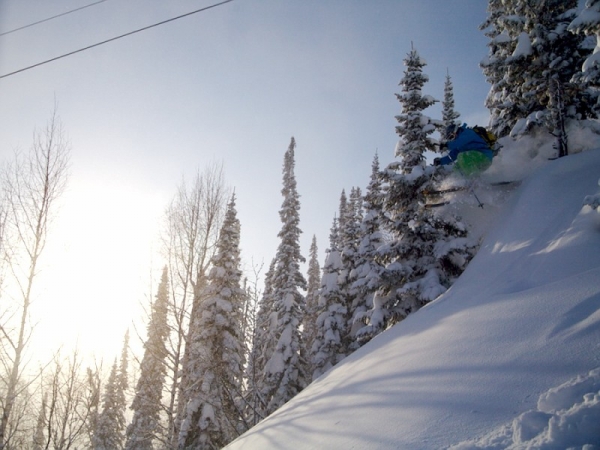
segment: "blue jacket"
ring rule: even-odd
[[[446,143],[449,151],[448,155],[440,159],[440,164],[445,165],[455,161],[460,153],[468,151],[478,151],[486,155],[491,161],[493,157],[493,153],[492,151],[484,139],[472,129],[464,125],[460,127],[457,137],[453,140]]]

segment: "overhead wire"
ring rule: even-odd
[[[186,17],[232,2],[233,0],[223,0],[223,1],[168,19],[140,28],[106,40],[69,52],[47,60],[28,66],[6,74],[0,75],[0,79],[2,79],[55,61],[94,48],[143,31]]]
[[[0,32],[0,37],[6,35],[28,28],[38,25],[42,23],[47,22],[60,17],[88,8],[107,1],[109,0],[99,0],[92,3],[70,10],[47,18],[25,25],[4,32]]]

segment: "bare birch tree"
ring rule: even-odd
[[[0,329],[4,341],[0,355],[3,370],[0,380],[2,384],[0,403],[2,410],[0,421],[0,450],[5,449],[8,443],[7,429],[22,383],[25,355],[31,335],[30,308],[33,300],[35,280],[39,269],[39,261],[44,249],[57,200],[66,187],[70,147],[55,111],[44,130],[35,132],[32,148],[25,154],[16,154],[13,162],[5,166],[2,171],[3,209],[6,214],[6,227],[3,233],[2,256],[7,268],[6,282],[10,286],[2,297],[2,311],[11,311],[4,316]],[[7,291],[11,291],[12,298],[6,298]]]
[[[76,348],[68,358],[62,358],[58,352],[53,359],[51,369],[42,379],[42,402],[34,436],[34,448],[46,449],[65,450],[91,445],[88,433],[88,428],[95,412],[94,405],[97,401],[97,394],[95,386],[89,382],[89,377],[92,372],[91,368],[83,371],[82,360],[79,352]]]
[[[183,181],[166,213],[166,229],[164,239],[164,245],[168,260],[169,274],[171,285],[169,316],[170,325],[172,330],[167,343],[169,354],[167,360],[169,365],[166,385],[168,390],[166,412],[168,422],[167,441],[176,446],[186,390],[185,362],[188,358],[186,346],[190,334],[189,325],[190,319],[196,312],[201,299],[200,294],[205,284],[210,260],[216,249],[216,244],[229,194],[225,184],[222,165],[213,163],[202,172],[198,172],[190,186]]]

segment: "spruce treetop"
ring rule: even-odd
[[[460,117],[460,113],[454,109],[455,104],[454,97],[453,86],[450,75],[451,74],[447,73],[444,88],[444,99],[442,103],[443,108],[442,111],[442,118],[443,126],[442,135],[444,139],[448,139],[449,136],[445,136],[445,132],[450,125],[457,123],[457,119]]]
[[[408,54],[404,61],[406,68],[404,75],[399,84],[403,93],[395,95],[402,105],[402,113],[395,117],[400,124],[395,129],[400,138],[397,149],[396,156],[401,156],[402,160],[400,165],[403,173],[408,174],[417,166],[424,166],[425,162],[424,151],[429,150],[434,151],[436,142],[429,137],[435,130],[435,126],[431,119],[422,113],[425,109],[437,102],[432,96],[422,94],[422,88],[429,78],[423,72],[423,67],[427,64],[419,55],[417,51],[413,48]]]

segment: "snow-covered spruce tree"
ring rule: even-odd
[[[373,308],[373,295],[380,286],[382,273],[384,269],[378,254],[378,249],[384,242],[382,231],[382,216],[383,194],[378,154],[373,158],[371,178],[364,197],[364,215],[360,228],[361,240],[357,250],[356,267],[356,279],[352,287],[355,295],[351,305],[350,335],[352,339],[351,351],[364,344],[368,339],[359,339],[360,331],[367,323],[368,312]]]
[[[93,448],[96,450],[103,450],[118,449],[122,448],[122,431],[124,428],[124,418],[118,406],[120,393],[118,386],[118,369],[117,360],[115,359],[104,391],[102,412],[99,414],[97,425],[93,439]]]
[[[582,66],[581,71],[574,75],[573,81],[581,83],[590,99],[590,104],[596,115],[596,117],[600,116],[600,0],[587,0],[584,8],[569,25],[569,31],[576,33],[580,33],[594,38],[596,43],[593,53],[587,57]]]
[[[205,287],[199,313],[192,324],[193,330],[190,344],[190,362],[195,379],[186,404],[184,419],[181,426],[179,442],[179,449],[209,449],[222,448],[245,430],[242,424],[242,380],[245,361],[244,337],[241,330],[246,293],[241,285],[242,275],[240,268],[240,226],[235,207],[235,198],[231,197],[217,243],[217,252],[212,258],[212,267],[208,276],[208,285]]]
[[[190,387],[189,377],[194,378],[194,374],[189,372],[189,359],[187,342],[191,341],[192,328],[188,325],[199,313],[200,304],[203,300],[201,294],[207,282],[207,276],[211,259],[216,249],[216,243],[229,197],[229,190],[225,184],[222,165],[212,164],[201,172],[197,172],[191,184],[184,182],[178,187],[176,195],[166,211],[165,251],[168,259],[171,289],[169,315],[169,320],[172,330],[168,344],[170,356],[167,360],[168,364],[166,381],[168,393],[166,412],[167,420],[167,439],[171,448],[177,448],[180,425],[185,412],[184,408]]]
[[[349,332],[351,313],[349,307],[352,303],[355,296],[353,285],[356,278],[356,266],[355,261],[360,240],[360,224],[362,220],[362,197],[360,188],[353,187],[348,198],[344,189],[340,195],[339,218],[334,220],[334,229],[330,235],[330,247],[326,260],[333,258],[336,262],[330,261],[330,264],[335,265],[336,275],[336,281],[335,294],[331,293],[326,294],[327,299],[323,300],[323,292],[320,292],[317,308],[319,312],[315,316],[318,320],[317,333],[322,333],[317,344],[318,351],[313,344],[308,348],[311,353],[311,362],[318,364],[312,368],[313,373],[320,375],[324,364],[330,367],[338,362],[350,353],[351,337]],[[339,342],[333,343],[323,341],[323,327],[335,329],[335,335],[339,338]],[[336,317],[326,319],[325,314],[330,314]],[[326,278],[331,282],[331,275]],[[333,308],[332,302],[338,305]],[[315,351],[319,356],[315,359]],[[343,309],[343,317],[340,315]],[[323,350],[324,345],[327,349]],[[325,358],[328,362],[324,363]]]
[[[120,359],[119,370],[119,375],[118,380],[120,393],[121,391],[123,396],[119,396],[121,402],[119,406],[123,412],[124,417],[127,406],[126,401],[127,392],[129,387],[129,374],[128,369],[129,355],[129,330],[127,330],[124,337],[122,350]]]
[[[115,358],[105,389],[103,401],[103,408],[98,418],[96,430],[92,443],[95,450],[117,450],[123,448],[125,427],[126,393],[128,385],[128,375],[127,371],[128,361],[128,348],[129,332],[127,332],[124,339],[124,343],[121,355],[120,365]]]
[[[342,240],[343,231],[345,228],[345,220],[347,215],[348,203],[348,198],[346,194],[345,189],[343,189],[340,195],[338,215],[337,225],[338,229],[337,237],[338,241],[337,240],[336,244],[341,251],[343,245]]]
[[[443,140],[448,140],[449,136],[444,135],[450,125],[458,123],[457,119],[460,117],[460,113],[455,110],[455,104],[453,86],[449,73],[447,73],[444,88],[444,99],[442,102],[442,125],[440,130],[439,130]]]
[[[399,168],[402,175],[412,175],[412,178],[420,176],[425,165],[425,158],[424,154],[426,150],[433,151],[437,142],[429,136],[434,132],[436,123],[422,112],[438,101],[432,97],[422,94],[422,88],[429,79],[423,72],[423,67],[427,64],[413,47],[404,61],[406,68],[403,79],[399,83],[402,88],[402,93],[395,95],[402,105],[402,113],[395,118],[400,123],[396,127],[396,131],[400,138],[396,151],[396,155],[401,157]]]
[[[589,117],[592,113],[583,85],[573,81],[573,77],[578,71],[590,51],[582,47],[583,36],[571,34],[567,27],[576,15],[577,0],[568,1],[560,0],[547,0],[538,6],[527,8],[525,14],[531,26],[530,34],[533,51],[536,56],[532,61],[533,67],[542,66],[541,70],[530,70],[532,82],[531,87],[524,85],[523,97],[532,99],[528,105],[532,111],[527,118],[526,127],[534,124],[547,130],[557,138],[556,145],[558,156],[565,156],[568,152],[566,129],[566,121],[570,119],[580,120]]]
[[[334,219],[330,235],[330,244],[324,265],[318,302],[319,314],[317,318],[317,333],[311,349],[311,359],[313,370],[312,379],[316,379],[344,358],[347,354],[347,347],[344,336],[347,331],[348,310],[346,306],[346,299],[339,284],[341,272],[343,268],[341,251],[338,247],[339,237],[339,226],[337,218]]]
[[[518,94],[515,90],[515,86],[523,83],[520,67],[515,64],[510,66],[506,63],[515,50],[517,40],[522,30],[523,25],[521,20],[514,14],[515,8],[515,0],[489,0],[487,9],[488,17],[479,27],[490,40],[488,44],[489,50],[488,56],[481,61],[480,65],[487,80],[491,86],[485,104],[491,113],[490,124],[491,129],[500,137],[508,135],[517,120],[523,116],[518,107]]]
[[[262,292],[259,287],[260,273],[264,264],[257,265],[253,265],[253,279],[246,276],[243,278],[242,287],[246,293],[244,305],[242,311],[242,320],[241,329],[244,340],[246,366],[249,363],[252,350],[254,333],[256,326],[256,321],[260,297]]]
[[[567,27],[574,17],[577,0],[538,0],[525,2],[517,0],[498,1],[490,0],[488,7],[489,18],[482,26],[490,40],[490,56],[481,63],[485,74],[492,86],[486,102],[491,112],[491,126],[497,135],[519,134],[538,126],[554,134],[558,132],[554,118],[560,115],[551,111],[560,105],[565,110],[560,114],[568,118],[579,119],[587,117],[590,113],[587,99],[581,85],[571,82],[573,76],[581,65],[587,53],[582,46],[582,38],[567,31]],[[560,91],[561,101],[551,100]]]
[[[267,413],[270,414],[297,394],[306,386],[309,378],[307,372],[307,356],[304,352],[300,327],[305,310],[305,300],[300,290],[306,290],[306,281],[300,270],[300,263],[305,261],[300,251],[299,238],[301,231],[299,227],[299,215],[300,205],[294,172],[295,161],[294,154],[296,144],[293,137],[284,157],[282,194],[284,198],[280,212],[282,228],[278,235],[280,242],[276,255],[276,264],[273,276],[273,310],[276,315],[274,326],[274,335],[277,341],[274,351],[264,368],[265,375],[262,396],[267,402]]]
[[[357,254],[357,250],[361,239],[360,228],[363,216],[362,207],[362,193],[359,187],[353,187],[348,201],[346,205],[346,209],[343,213],[343,228],[340,228],[340,242],[342,255],[343,269],[340,282],[344,291],[349,299],[353,297],[352,284],[356,278],[355,269],[355,261]]]
[[[362,331],[372,335],[412,313],[445,291],[456,277],[464,268],[469,258],[470,243],[466,236],[467,230],[462,223],[452,216],[435,215],[433,211],[422,206],[424,202],[423,192],[431,187],[433,173],[442,169],[425,165],[424,151],[432,149],[435,143],[429,136],[434,128],[431,120],[422,111],[435,102],[432,98],[421,94],[422,88],[428,78],[421,72],[425,64],[413,48],[405,61],[407,68],[400,83],[403,93],[397,96],[402,106],[402,113],[397,118],[399,125],[395,128],[400,137],[397,153],[401,160],[388,166],[384,173],[388,184],[384,202],[386,225],[392,238],[391,244],[379,248],[385,269],[381,275],[381,286],[373,300],[374,306],[369,319],[369,326]]]
[[[362,238],[361,225],[363,218],[363,211],[362,207],[363,201],[361,189],[357,187],[353,187],[343,215],[343,228],[340,228],[340,248],[342,263],[342,267],[340,271],[339,284],[340,291],[343,297],[343,303],[347,311],[346,318],[346,324],[340,330],[342,341],[342,349],[343,354],[348,355],[351,351],[351,347],[358,348],[352,345],[353,339],[350,332],[352,325],[352,321],[353,311],[352,307],[355,301],[357,294],[354,284],[357,278],[358,250]]]
[[[127,429],[126,436],[127,438],[125,448],[129,450],[144,450],[153,448],[153,442],[159,438],[164,438],[161,428],[160,416],[163,409],[161,402],[166,372],[165,360],[168,356],[166,341],[169,335],[168,317],[169,295],[168,268],[164,267],[155,300],[152,305],[147,331],[147,339],[144,345],[144,352],[140,366],[140,373],[135,390],[135,395],[130,408],[133,412],[132,420]]]
[[[306,312],[303,321],[303,331],[305,347],[307,350],[308,355],[316,338],[317,328],[316,323],[319,312],[318,302],[321,276],[321,271],[318,259],[318,250],[316,236],[313,236],[309,253],[309,259],[307,277],[306,308]],[[308,373],[311,374],[314,369],[310,366]]]

